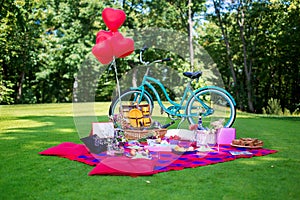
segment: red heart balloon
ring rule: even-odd
[[[93,54],[98,60],[100,62],[103,64],[109,64],[113,59],[113,51],[109,40],[105,40],[93,46],[92,51]]]
[[[124,11],[119,9],[107,8],[105,8],[102,12],[102,18],[104,22],[109,29],[114,32],[123,24],[126,19],[126,15]]]
[[[112,37],[113,33],[111,31],[107,31],[101,30],[97,33],[96,38],[96,44],[97,44]]]
[[[130,38],[126,38],[120,33],[115,33],[112,38],[110,38],[113,51],[113,55],[117,57],[118,58],[123,58],[131,54],[134,50],[134,41]]]
[[[124,38],[124,40],[120,43],[119,44],[119,48],[122,50],[116,53],[114,50],[114,54],[117,55],[118,58],[123,58],[131,54],[134,50],[134,43],[133,39],[129,38]]]

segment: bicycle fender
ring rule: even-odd
[[[230,98],[234,105],[235,107],[236,105],[236,103],[234,99],[230,93],[224,89],[216,86],[206,86],[201,88],[200,88],[194,91],[195,94],[201,91],[203,91],[209,89],[213,89],[218,90],[224,93]]]

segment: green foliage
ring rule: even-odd
[[[9,83],[9,82],[5,84],[9,86],[7,87],[5,86],[2,80],[0,80],[0,100],[1,104],[9,104],[14,103],[13,97],[12,99],[11,97],[11,93],[12,95],[14,91],[12,89],[8,88],[10,87],[14,84]]]
[[[266,107],[262,108],[262,112],[263,114],[267,114],[283,116],[291,116],[291,115],[295,116],[299,115],[299,109],[297,109],[291,114],[290,110],[286,108],[284,108],[282,109],[281,105],[280,100],[271,98],[268,102],[268,105]]]
[[[74,76],[90,51],[95,39],[95,32],[101,28],[100,21],[100,12],[105,6],[104,2],[94,1],[69,1],[65,2],[53,1],[36,1],[32,2],[28,1],[16,1],[16,3],[11,3],[5,2],[1,10],[1,22],[1,55],[5,55],[0,62],[3,69],[3,79],[14,83],[14,93],[10,97],[14,99],[16,103],[59,102],[70,102],[72,99],[72,90],[74,80]],[[106,5],[111,5],[108,1]]]
[[[300,115],[300,109],[298,108],[291,114],[294,116]]]
[[[14,94],[9,97],[14,99],[14,101],[18,103],[23,102],[22,95],[24,87],[33,87],[34,75],[38,70],[37,68],[38,60],[38,55],[37,51],[41,45],[39,37],[42,31],[39,20],[39,5],[35,2],[16,1],[14,4],[6,1],[2,5],[0,11],[1,18],[0,33],[0,43],[1,47],[0,50],[1,58],[0,62],[2,69],[3,80],[7,83],[12,83],[15,85],[11,88],[14,90]]]
[[[270,114],[279,115],[283,115],[282,109],[280,104],[280,100],[271,98],[268,102],[268,106],[265,108],[263,108],[263,114]]]
[[[127,13],[127,19],[121,31],[130,28],[146,27],[149,26],[172,27],[178,30],[186,30],[184,21],[178,21],[177,15],[179,10],[183,20],[185,20],[186,5],[170,1],[165,3],[169,9],[167,11],[160,6],[161,1],[148,2],[135,4],[135,2],[125,1],[121,2],[113,1],[68,1],[64,2],[56,1],[41,1],[33,2],[21,1],[17,1],[13,3],[4,2],[1,11],[1,41],[1,65],[3,69],[3,80],[14,84],[12,88],[14,92],[5,95],[13,99],[15,103],[35,103],[58,102],[68,102],[72,100],[73,84],[76,77],[82,68],[85,60],[87,59],[95,40],[95,36],[98,30],[105,30],[106,28],[101,18],[101,11],[106,7],[122,8]],[[110,72],[110,75],[104,74],[100,77],[99,86],[96,92],[96,100],[110,100],[111,94],[115,87],[114,74]],[[118,61],[120,76],[132,68],[126,59]],[[162,16],[162,18],[155,18],[150,22],[153,15]],[[151,7],[149,13],[145,14],[145,10]],[[91,68],[97,68],[98,63]]]
[[[221,21],[223,25],[225,36],[221,32],[220,20],[217,18],[216,11],[207,16],[208,22],[198,29],[203,33],[199,40],[200,44],[206,48],[217,64],[221,73],[227,89],[231,91],[237,101],[239,109],[250,111],[250,101],[255,109],[251,112],[262,112],[262,108],[266,106],[270,98],[275,96],[280,101],[282,106],[292,111],[295,110],[300,99],[299,93],[300,89],[299,78],[299,57],[296,49],[300,48],[300,39],[299,35],[300,25],[300,5],[298,1],[276,1],[237,1],[234,3],[228,3],[225,1],[214,1],[220,12]],[[226,48],[224,37],[227,37],[229,43],[230,53]],[[233,64],[233,68],[234,72],[230,71],[230,60]],[[236,83],[233,79],[233,73],[236,75]],[[243,41],[240,34],[244,35]],[[240,24],[244,25],[242,30]]]

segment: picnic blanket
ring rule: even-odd
[[[77,144],[70,142],[65,142],[38,153],[41,155],[56,156],[66,158],[70,160],[81,162],[95,167],[91,172],[90,170],[89,175],[112,175],[141,176],[151,175],[162,172],[166,172],[172,170],[181,170],[187,168],[192,168],[214,164],[230,161],[240,158],[251,158],[255,156],[263,156],[275,153],[278,151],[263,148],[253,149],[242,148],[225,145],[220,146],[219,149],[215,148],[211,151],[202,153],[198,152],[187,154],[181,154],[179,155],[172,152],[151,152],[153,159],[134,159],[124,156],[107,156],[105,152],[98,154],[91,154],[83,144]]]

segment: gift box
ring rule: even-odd
[[[217,144],[231,144],[232,142],[236,137],[236,132],[235,128],[222,128],[218,130],[217,135]]]

